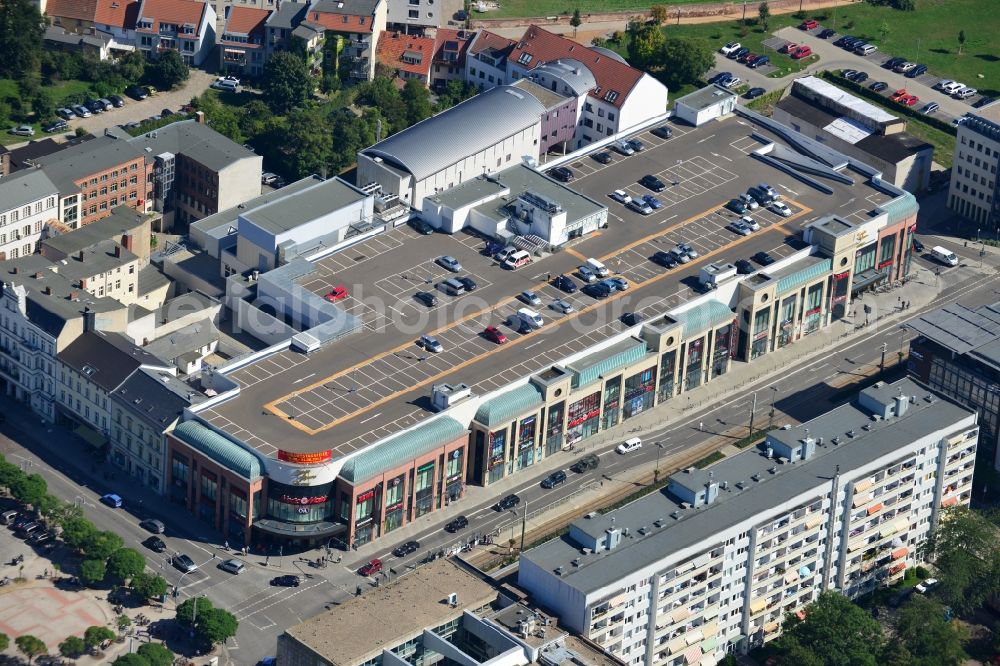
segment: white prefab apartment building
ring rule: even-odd
[[[36,251],[46,222],[58,220],[58,189],[41,170],[29,170],[11,176],[0,181],[0,261],[31,255]]]
[[[898,580],[906,568],[920,562],[919,548],[939,519],[942,508],[970,502],[978,431],[976,414],[934,394],[909,378],[890,385],[881,383],[861,392],[856,400],[804,424],[771,431],[760,449],[744,451],[704,470],[690,469],[671,475],[665,493],[657,493],[602,516],[592,514],[573,523],[566,538],[554,540],[521,555],[519,582],[539,605],[559,615],[561,623],[600,645],[605,651],[629,664],[714,666],[726,653],[743,652],[778,636],[786,613],[799,611],[825,590],[837,589],[851,597]]]

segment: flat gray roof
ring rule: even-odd
[[[287,196],[270,200],[261,205],[242,213],[242,217],[254,225],[273,234],[283,233],[358,201],[363,200],[370,196],[337,177],[292,192]]]
[[[710,85],[695,91],[676,100],[676,104],[683,104],[688,107],[698,110],[708,108],[728,98],[734,98],[738,96],[728,89],[715,85]]]
[[[894,395],[901,390],[903,394],[919,396],[902,416],[873,423],[870,412],[853,403],[838,407],[806,423],[784,430],[770,431],[767,437],[794,442],[806,436],[825,439],[809,460],[779,463],[754,448],[727,458],[705,470],[694,470],[695,481],[707,480],[709,471],[720,486],[718,498],[711,504],[697,508],[686,508],[664,490],[645,497],[622,508],[594,518],[583,518],[574,523],[590,534],[600,534],[609,528],[629,528],[629,534],[615,549],[581,556],[580,547],[566,535],[525,552],[522,556],[544,570],[552,572],[558,567],[563,567],[562,581],[586,594],[595,592],[621,579],[625,573],[655,564],[673,552],[696,546],[710,547],[722,530],[753,519],[785,501],[828,483],[833,476],[868,464],[934,431],[955,423],[973,413],[945,399],[923,400],[930,391],[909,378],[885,387]],[[830,442],[835,435],[843,442],[837,446]],[[643,527],[650,531],[644,537],[637,531]],[[849,429],[856,431],[853,438],[844,436]],[[663,528],[653,526],[656,520],[663,520]],[[723,481],[728,482],[727,490],[720,488]],[[738,481],[744,484],[743,491],[736,487]],[[873,426],[870,432],[862,428],[869,424]],[[579,567],[571,564],[579,558]]]
[[[957,303],[953,303],[927,313],[910,321],[907,326],[924,337],[960,355],[969,355],[1000,368],[1000,303],[985,305],[972,309]]]
[[[208,236],[219,239],[236,233],[235,226],[238,216],[242,213],[301,191],[323,181],[318,175],[312,175],[289,184],[282,188],[270,191],[257,197],[238,205],[205,217],[191,224],[191,228],[203,231]],[[234,229],[230,233],[230,228]]]
[[[266,22],[266,27],[277,28],[290,29],[294,28],[304,15],[309,5],[304,2],[296,2],[292,0],[287,0],[279,4],[279,8],[273,12],[268,18]]]
[[[406,170],[419,181],[467,157],[478,153],[539,122],[545,108],[536,98],[512,86],[500,85],[476,95],[451,108],[399,132],[360,152],[370,157],[380,157]]]
[[[515,87],[525,91],[533,96],[547,109],[551,109],[564,103],[567,99],[567,97],[551,90],[535,82],[528,79],[521,79],[512,84]]]

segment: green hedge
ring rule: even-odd
[[[886,105],[887,99],[878,93],[863,85],[848,80],[837,73],[828,71],[824,71],[819,75],[825,79],[860,96],[868,99],[882,106]],[[912,118],[930,126],[945,132],[953,136],[957,135],[957,127],[950,122],[921,113],[916,109],[899,104],[892,107],[894,113]]]
[[[725,458],[725,455],[718,451],[716,451],[694,463],[693,466],[698,469],[702,469],[709,466],[714,463]]]

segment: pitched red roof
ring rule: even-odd
[[[512,49],[516,42],[486,30],[481,30],[476,36],[468,50],[473,54],[481,52],[490,48],[507,53]]]
[[[133,29],[137,18],[140,4],[139,0],[98,0],[94,19],[96,23],[112,26],[124,29]]]
[[[271,13],[271,10],[253,8],[249,7],[233,6],[230,11],[230,14],[226,22],[223,34],[230,33],[242,35],[254,35],[263,34],[264,24]]]
[[[187,24],[192,24],[198,27],[201,23],[203,15],[207,10],[208,4],[199,0],[143,0],[139,18],[152,20],[153,24],[151,29],[142,30],[145,32],[159,33],[161,23],[174,24],[180,26]]]
[[[472,33],[446,28],[439,28],[436,34],[435,43],[434,61],[462,65],[470,42]],[[451,46],[458,46],[453,50]]]
[[[339,13],[334,13],[319,11],[308,11],[306,20],[320,25],[327,30],[338,32],[361,33],[372,33],[374,20],[372,16],[359,14]]]
[[[379,38],[377,49],[378,61],[387,66],[397,70],[420,76],[426,79],[428,77],[435,48],[435,40],[428,37],[409,36],[396,32],[383,32]],[[407,54],[420,56],[420,63],[405,62],[404,58]]]
[[[562,59],[575,59],[585,65],[593,74],[597,82],[597,87],[590,95],[619,108],[629,93],[642,76],[643,72],[610,56],[591,49],[572,40],[548,31],[538,26],[532,25],[527,30],[508,55],[508,59],[521,65],[530,70],[544,63]],[[604,98],[611,90],[618,93],[612,101]],[[530,54],[531,58],[527,64],[520,63],[525,54]]]
[[[87,21],[94,21],[97,0],[48,0],[45,6],[45,14],[52,17],[58,17],[62,19],[69,19]]]

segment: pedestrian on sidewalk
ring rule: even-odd
[[[265,561],[264,565],[267,566],[269,565],[269,555],[266,555],[265,557]]]
[[[229,549],[228,539],[224,543],[223,548],[228,551]]]

